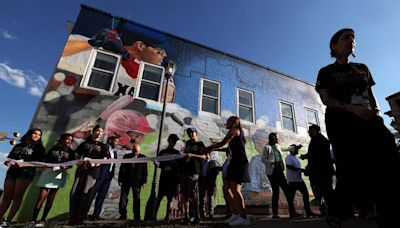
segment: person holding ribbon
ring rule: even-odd
[[[106,147],[100,140],[103,134],[103,128],[97,124],[92,130],[92,134],[85,141],[80,144],[76,150],[77,157],[82,159],[85,161],[80,162],[76,171],[74,184],[73,184],[70,195],[70,218],[68,224],[71,225],[81,225],[86,217],[90,207],[95,184],[100,174],[100,164],[95,164],[89,161],[92,159],[107,159]]]
[[[58,166],[44,169],[35,185],[40,188],[38,197],[34,208],[33,213],[31,224],[37,227],[43,227],[45,224],[46,218],[53,204],[56,195],[59,189],[65,186],[67,178],[67,169],[72,167],[64,166]],[[69,161],[75,160],[75,153],[70,147],[73,141],[73,135],[69,133],[64,133],[66,134],[61,135],[56,145],[53,146],[48,152],[45,157],[45,162],[50,163],[63,163]],[[40,221],[37,220],[38,215],[43,203],[46,198],[47,198],[45,207]]]
[[[0,205],[0,218],[3,218],[4,214],[12,203],[7,219],[1,223],[0,227],[6,227],[10,223],[20,207],[26,190],[34,178],[35,177],[36,167],[20,167],[16,161],[8,160],[3,163],[9,167],[5,177],[3,199]],[[7,158],[19,161],[42,161],[45,155],[45,150],[41,140],[42,132],[39,128],[34,128],[29,130],[21,139],[19,144],[13,147]]]

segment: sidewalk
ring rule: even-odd
[[[46,227],[61,227],[65,228],[74,227],[213,227],[217,228],[228,227],[224,222],[223,217],[218,217],[215,219],[202,221],[200,225],[193,226],[187,225],[180,225],[178,221],[174,221],[168,224],[163,222],[137,222],[130,220],[123,221],[115,220],[108,220],[92,222],[93,221],[85,221],[84,225],[76,226],[70,226],[66,225],[67,221],[52,221],[48,223]],[[300,218],[292,219],[283,216],[281,219],[272,219],[271,216],[250,215],[251,223],[252,224],[248,227],[271,228],[330,228],[322,219],[316,217],[314,218]],[[349,219],[343,223],[341,228],[377,228],[376,220],[354,219]],[[14,224],[10,227],[27,227],[26,224],[20,223],[18,224]]]

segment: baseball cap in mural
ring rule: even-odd
[[[197,133],[197,130],[194,128],[189,128],[187,129],[186,130],[187,134],[192,133]]]
[[[131,45],[137,41],[141,41],[147,46],[157,47],[159,45],[163,43],[164,43],[164,39],[158,34],[151,31],[147,29],[142,28],[129,22],[124,22],[126,23],[121,24],[117,29],[120,36],[123,44],[126,45]]]
[[[175,134],[170,134],[168,138],[168,140],[173,140],[178,141],[179,139],[179,137]]]

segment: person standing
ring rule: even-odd
[[[101,126],[97,125],[92,130],[92,134],[85,141],[80,144],[76,150],[77,158],[84,159],[79,164],[76,170],[74,183],[71,190],[70,197],[70,218],[68,224],[71,225],[78,225],[83,224],[83,220],[85,219],[90,208],[94,186],[100,174],[100,164],[94,164],[90,162],[90,159],[106,159],[107,155],[105,145],[100,140],[103,134],[103,130]],[[89,158],[89,161],[85,160]]]
[[[334,172],[333,160],[331,159],[330,143],[328,139],[320,133],[320,127],[314,124],[309,127],[308,133],[311,138],[309,145],[307,154],[299,156],[302,159],[308,159],[308,163],[306,167],[306,173],[309,177],[311,186],[318,206],[321,213],[320,216],[324,216],[328,214],[330,205],[332,202],[333,190],[332,183]]]
[[[168,222],[170,219],[170,213],[172,209],[173,205],[172,203],[173,197],[177,195],[177,188],[179,181],[179,177],[177,174],[179,170],[178,160],[170,160],[172,161],[155,162],[156,166],[158,166],[161,170],[156,206],[155,211],[156,216],[161,202],[164,197],[167,197],[166,212],[164,220]],[[170,134],[168,138],[168,147],[165,149],[160,151],[159,156],[164,156],[180,154],[179,150],[173,149],[179,139],[179,137],[175,134]]]
[[[121,192],[119,204],[119,211],[120,215],[119,219],[123,220],[127,219],[127,211],[128,197],[130,189],[132,189],[133,207],[134,220],[139,222],[141,217],[140,212],[140,192],[142,187],[144,187],[147,181],[147,176],[148,172],[147,167],[147,163],[123,163],[120,167],[118,178],[119,185],[121,186]],[[132,148],[132,153],[125,154],[122,159],[129,159],[133,160],[146,157],[140,153],[140,147],[138,144],[134,144]]]
[[[213,218],[214,216],[215,197],[216,191],[216,180],[218,175],[219,169],[218,165],[216,160],[207,159],[203,161],[200,178],[199,179],[199,206],[200,216],[204,218],[208,215],[209,218]]]
[[[101,209],[102,211],[102,206],[106,197],[112,180],[114,176],[115,168],[115,164],[102,164],[100,167],[100,172],[99,177],[96,181],[94,188],[92,197],[91,201],[92,203],[95,198],[95,202],[93,214],[90,216],[91,220],[104,220],[104,218],[100,217]],[[109,136],[106,145],[107,159],[117,159],[117,154],[116,147],[119,142],[119,137],[115,136]]]
[[[350,62],[349,56],[353,55],[356,43],[354,30],[350,28],[344,28],[335,33],[330,40],[331,56],[336,59],[334,63],[320,69],[316,83],[316,90],[319,94],[323,103],[327,106],[325,116],[325,120],[328,137],[331,143],[335,155],[337,184],[335,190],[334,208],[328,221],[333,221],[337,224],[344,219],[353,216],[352,208],[354,204],[362,208],[373,203],[376,207],[378,223],[380,227],[400,227],[400,222],[397,218],[397,210],[393,210],[393,205],[399,205],[400,198],[398,185],[393,179],[399,177],[399,156],[393,135],[385,126],[376,100],[372,88],[375,82],[366,64]]]
[[[6,160],[3,165],[10,166],[6,174],[4,185],[3,199],[0,205],[0,218],[1,220],[11,204],[11,207],[7,219],[2,222],[0,226],[3,227],[7,227],[20,208],[25,192],[35,176],[36,168],[34,167],[19,167],[18,163],[13,164],[10,160]],[[41,130],[37,128],[34,128],[27,131],[27,132],[21,139],[19,144],[15,145],[7,157],[10,159],[28,161],[42,161],[45,155],[45,149],[42,144],[41,138],[42,134]]]
[[[309,195],[308,190],[304,181],[302,177],[302,173],[306,169],[301,168],[301,164],[299,160],[296,156],[298,154],[299,150],[303,145],[298,145],[292,144],[288,149],[291,153],[285,158],[286,168],[286,174],[290,189],[292,194],[291,198],[294,199],[297,189],[302,193],[304,209],[306,213],[306,217],[317,216],[311,210],[309,199]]]
[[[266,145],[262,154],[261,160],[265,165],[265,171],[271,184],[272,190],[272,218],[281,218],[278,214],[278,210],[279,196],[280,188],[282,188],[287,200],[289,209],[289,213],[290,217],[296,217],[300,216],[295,211],[292,195],[287,181],[284,174],[284,164],[282,154],[282,150],[279,144],[279,137],[277,133],[273,132],[269,134],[269,141],[267,145]]]
[[[183,198],[183,206],[185,213],[185,218],[181,222],[182,224],[186,224],[189,222],[192,224],[200,224],[199,203],[199,188],[198,183],[199,177],[201,170],[201,163],[207,156],[205,151],[202,150],[206,147],[202,141],[198,141],[197,136],[197,130],[194,128],[188,128],[186,131],[189,137],[185,144],[184,153],[187,155],[179,161],[181,161],[180,168],[181,166],[181,182],[180,188]]]
[[[65,166],[55,167],[47,168],[42,172],[36,184],[40,188],[39,193],[33,212],[32,219],[31,223],[35,225],[35,227],[43,227],[45,224],[47,216],[53,204],[56,195],[59,189],[64,187],[66,183],[67,177],[67,169],[72,168]],[[73,141],[73,135],[69,133],[64,133],[66,134],[61,135],[56,145],[53,146],[48,152],[45,157],[45,162],[50,163],[63,163],[69,161],[75,160],[75,153],[70,147]],[[37,218],[43,203],[46,198],[47,198],[45,207],[40,221],[37,221]]]
[[[209,151],[219,148],[229,143],[229,148],[231,152],[231,159],[227,171],[227,175],[226,179],[227,183],[227,196],[232,207],[233,215],[224,222],[227,223],[231,226],[250,226],[251,222],[247,217],[245,209],[245,204],[243,196],[241,192],[241,184],[250,182],[250,178],[248,172],[248,167],[249,163],[247,157],[245,146],[246,141],[244,135],[243,130],[241,126],[239,117],[235,116],[228,117],[225,127],[229,130],[223,141],[213,144],[205,149]]]

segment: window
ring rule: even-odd
[[[295,132],[294,114],[292,105],[287,103],[282,102],[280,103],[281,107],[282,123],[283,130],[284,129],[289,130]]]
[[[246,120],[250,122],[254,122],[254,106],[253,97],[254,97],[252,92],[249,92],[238,88],[237,93],[238,111],[238,115],[242,120]]]
[[[139,90],[138,95],[138,97],[149,99],[157,101],[160,101],[161,92],[162,86],[161,86],[164,79],[164,68],[160,66],[148,63],[142,62],[140,67],[139,76],[140,78],[138,86]]]
[[[218,115],[220,109],[219,105],[220,95],[220,84],[216,82],[210,81],[202,78],[201,83],[201,99],[200,110],[203,111],[213,113]]]
[[[307,108],[305,109],[306,113],[306,117],[308,126],[310,126],[314,124],[319,126],[318,115],[317,111],[310,109]]]
[[[80,85],[82,87],[100,91],[112,92],[116,79],[116,77],[120,63],[121,58],[119,55],[105,51],[96,49],[92,49],[91,55]]]

